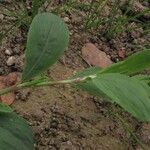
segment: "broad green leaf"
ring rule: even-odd
[[[125,60],[121,62],[114,64],[107,68],[102,70],[101,73],[117,73],[126,74],[130,75],[128,74],[133,74],[144,70],[145,69],[150,68],[150,49],[146,49],[148,50],[144,50],[140,52],[138,52],[132,55]]]
[[[136,75],[131,77],[132,79],[140,81],[147,84],[150,84],[150,75]]]
[[[98,74],[94,79],[88,80],[75,86],[77,86],[77,87],[87,91],[90,93],[95,95],[104,97],[114,103],[114,102],[118,104],[127,111],[133,115],[133,116],[142,121],[150,121],[150,91],[148,94],[149,89],[150,89],[148,85],[146,84],[140,84],[142,83],[129,77],[125,75],[114,73],[108,73],[106,74]]]
[[[19,117],[14,113],[6,114],[2,113],[1,115],[0,113],[0,150],[34,150],[33,139],[32,132],[30,128],[27,124],[25,120],[20,117]]]
[[[101,92],[100,92],[98,88],[94,85],[91,79],[89,79],[85,82],[80,83],[82,84],[77,84],[73,85],[74,87],[87,91],[91,94],[92,94],[96,96],[106,96]],[[100,73],[101,69],[100,67],[91,67],[89,68],[88,68],[77,73],[72,77],[70,78],[73,79],[78,78],[82,78],[93,75],[98,75]]]
[[[1,103],[0,104],[0,113],[11,113],[13,110],[8,106]]]
[[[149,96],[150,99],[150,76],[148,75],[134,75],[136,76],[132,76],[131,79],[136,80],[134,81],[140,82],[143,87]]]
[[[85,69],[75,74],[72,78],[79,78],[80,77],[81,78],[87,76],[94,75],[100,73],[101,70],[103,70],[99,67],[91,67],[86,69]]]
[[[41,13],[43,14],[38,14],[33,20],[29,30],[27,42],[27,45],[25,53],[25,67],[23,72],[22,79],[23,81],[28,80],[40,74],[54,64],[57,60],[63,53],[65,49],[68,45],[69,37],[69,32],[67,27],[63,21],[58,17],[57,16],[50,13]]]

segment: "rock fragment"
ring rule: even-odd
[[[82,54],[84,58],[87,63],[94,66],[98,66],[102,68],[105,68],[111,65],[112,63],[112,62],[108,56],[107,57],[106,53],[98,49],[94,44],[90,43],[86,43],[82,48]]]

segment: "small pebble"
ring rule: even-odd
[[[68,18],[70,17],[64,17],[63,20],[68,23],[70,19]]]
[[[7,49],[5,51],[6,56],[7,55],[11,55],[12,54],[11,50]]]
[[[9,57],[6,63],[7,63],[7,66],[11,66],[15,64],[15,59],[17,59],[13,56]]]

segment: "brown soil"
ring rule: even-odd
[[[17,93],[15,103],[13,104],[13,108],[28,121],[33,130],[35,141],[35,146],[37,150],[112,150],[141,150],[139,143],[130,135],[128,130],[124,127],[119,119],[110,114],[110,110],[113,113],[117,112],[126,120],[136,135],[145,146],[147,150],[150,149],[150,125],[141,123],[137,121],[128,114],[124,112],[119,108],[107,102],[102,99],[91,96],[84,92],[74,89],[69,86],[55,86],[53,87],[41,87],[43,88],[24,90]],[[86,31],[83,26],[82,21],[86,15],[85,11],[73,9],[70,13],[63,13],[61,17],[68,17],[67,23],[70,29],[70,44],[68,50],[66,50],[65,55],[47,72],[47,76],[56,80],[66,78],[78,71],[88,67],[81,55],[81,48],[85,43],[90,42],[96,45],[101,50],[105,52],[110,56],[112,61],[116,62],[122,59],[118,55],[118,50],[125,48],[127,56],[135,52],[143,49],[143,47],[147,46],[150,41],[149,35],[144,33],[143,29],[139,27],[131,32],[124,32],[119,36],[109,40],[106,38],[97,34],[96,30]],[[23,65],[23,59],[24,47],[26,39],[26,32],[24,27],[15,30],[15,32],[10,32],[4,40],[0,49],[0,75],[4,75],[16,71],[21,73]],[[4,16],[0,22],[0,29],[5,29],[9,27],[15,18]],[[10,56],[14,56],[16,58],[14,64],[10,66],[7,65],[7,61]],[[128,26],[137,26],[139,25],[133,22],[128,24]],[[4,9],[0,5],[0,14],[3,14]],[[47,7],[47,11],[51,11],[54,7]],[[12,53],[10,55],[6,54],[6,50],[8,50]],[[12,3],[7,3],[7,7],[11,7]],[[12,8],[17,11],[18,7]]]

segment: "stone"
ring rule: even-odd
[[[6,63],[7,63],[7,66],[11,66],[15,64],[15,59],[17,59],[13,56],[9,57]]]
[[[11,55],[12,54],[11,50],[7,49],[5,51],[6,56],[7,55]]]
[[[64,17],[63,19],[67,24],[70,20],[69,17]]]
[[[98,49],[94,44],[90,43],[86,43],[82,48],[82,54],[84,58],[87,63],[94,66],[98,66],[102,68],[105,68],[109,66],[113,63],[110,59],[106,54],[106,53]]]

